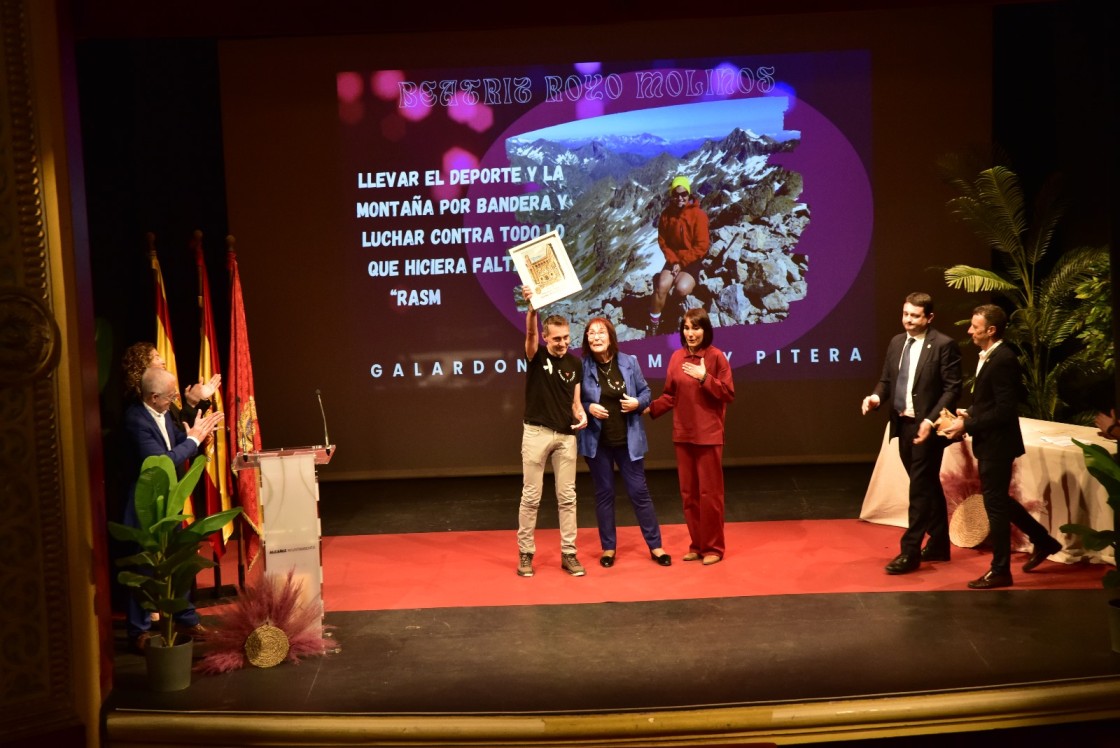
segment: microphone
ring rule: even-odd
[[[324,426],[324,436],[325,442],[323,446],[330,447],[331,445],[327,428],[327,423],[325,414],[325,410],[323,406],[320,390],[316,387],[315,393],[318,399]]]

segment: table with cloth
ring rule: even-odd
[[[1026,452],[1014,462],[1011,494],[1063,545],[1063,551],[1052,558],[1069,563],[1089,558],[1093,562],[1115,563],[1111,549],[1100,552],[1085,551],[1077,536],[1064,535],[1059,529],[1063,524],[1074,523],[1086,525],[1098,530],[1113,529],[1113,515],[1105,489],[1087,470],[1082,450],[1070,440],[1101,445],[1111,453],[1116,453],[1116,442],[1101,437],[1095,428],[1026,418],[1020,418]],[[950,519],[950,537],[956,544],[964,536],[970,547],[983,538],[975,537],[975,523],[965,517],[975,518],[981,502],[978,472],[970,444],[971,437],[950,445],[944,452],[941,473]],[[896,439],[889,439],[889,428],[885,434],[860,513],[860,520],[906,528],[908,519],[907,491],[908,477],[900,459]],[[1013,526],[1012,547],[1013,551],[1028,551],[1031,543]]]

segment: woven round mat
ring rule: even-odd
[[[983,497],[979,494],[975,494],[968,497],[956,508],[950,521],[949,532],[950,541],[956,546],[964,548],[973,548],[979,545],[988,537],[990,529],[987,513],[983,504]]]
[[[267,624],[263,624],[250,633],[246,640],[244,647],[249,662],[255,666],[265,668],[274,666],[285,660],[289,651],[289,639],[282,629]]]

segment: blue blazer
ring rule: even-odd
[[[197,454],[198,447],[193,439],[188,439],[185,432],[167,412],[163,414],[172,449],[168,450],[157,424],[142,402],[134,401],[124,410],[123,429],[127,439],[127,458],[124,464],[130,488],[125,508],[125,523],[135,526],[135,511],[132,499],[143,461],[150,456],[166,455],[171,459],[177,469],[181,469],[186,462]]]
[[[637,399],[640,406],[634,411],[623,414],[626,425],[628,453],[632,461],[641,460],[649,448],[641,414],[650,404],[652,395],[635,356],[619,352],[616,357],[619,370],[626,385],[626,394]],[[599,403],[601,392],[597,367],[593,365],[590,359],[585,359],[581,387],[581,401],[585,410],[593,403]],[[602,421],[588,414],[588,426],[577,433],[579,453],[585,456],[596,455],[602,428]]]

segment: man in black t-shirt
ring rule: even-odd
[[[526,320],[525,355],[528,360],[522,442],[523,488],[520,502],[518,538],[519,556],[518,575],[530,578],[534,573],[533,560],[536,550],[534,535],[543,488],[546,462],[551,458],[556,488],[561,544],[561,568],[575,577],[586,574],[576,555],[577,522],[575,481],[578,450],[575,431],[587,427],[587,417],[581,403],[579,390],[582,377],[582,361],[568,352],[570,344],[569,324],[565,318],[555,315],[545,318],[543,325],[544,347],[540,346],[538,315],[531,302],[532,291],[525,285],[521,291],[528,305]]]

